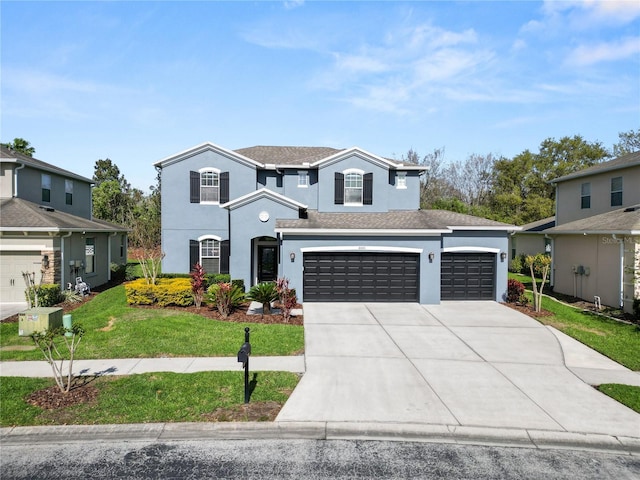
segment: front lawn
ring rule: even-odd
[[[73,321],[82,324],[86,332],[76,353],[76,359],[131,358],[186,356],[235,356],[244,341],[244,327],[250,327],[252,354],[257,356],[288,355],[300,354],[303,350],[303,327],[283,324],[236,323],[212,320],[196,314],[170,309],[129,307],[126,302],[124,286],[120,285],[99,294],[93,299],[72,312]],[[18,348],[33,346],[33,342],[30,337],[19,337],[17,323],[1,323],[0,328],[0,360],[44,360],[43,354],[39,350],[23,351]]]
[[[253,391],[249,404],[244,405],[244,371],[232,372],[202,372],[190,374],[181,374],[162,372],[116,377],[99,377],[83,388],[95,388],[95,397],[92,401],[62,408],[46,409],[28,404],[26,400],[32,393],[55,384],[53,380],[38,378],[0,377],[0,397],[2,401],[0,412],[0,426],[71,424],[106,424],[219,421],[238,420],[272,421],[296,385],[299,377],[295,374],[283,372],[260,372],[252,374]]]
[[[602,392],[639,413],[640,413],[640,387],[636,386],[623,385],[619,384],[603,384],[598,386],[598,390]]]

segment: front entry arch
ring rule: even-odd
[[[275,281],[278,275],[279,255],[279,251],[277,239],[272,237],[258,237],[253,240],[254,245],[253,248],[254,258],[253,267],[254,275],[252,275],[255,284],[267,281]]]

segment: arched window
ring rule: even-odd
[[[200,203],[209,202],[219,202],[220,196],[220,184],[219,173],[213,170],[200,171]]]
[[[207,238],[200,241],[200,263],[206,273],[220,273],[220,241],[213,238]]]
[[[359,171],[346,171],[344,174],[344,205],[362,205],[363,201],[363,173]]]

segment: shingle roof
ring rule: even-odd
[[[338,153],[345,149],[338,149],[327,147],[311,147],[289,146],[254,146],[233,151],[260,163],[267,164],[302,165],[304,163],[311,163]]]
[[[4,146],[0,146],[0,162],[9,162],[7,161],[23,163],[32,167],[64,176],[89,183],[94,183],[92,179],[87,178],[43,161],[12,150]]]
[[[0,231],[40,231],[49,232],[72,231],[108,232],[124,232],[130,229],[101,220],[84,218],[43,206],[18,198],[8,198],[0,200]]]
[[[605,172],[617,170],[634,166],[640,166],[640,151],[626,154],[612,160],[600,163],[579,171],[551,180],[551,183],[556,183],[564,181]]]
[[[331,230],[445,230],[452,228],[468,228],[489,229],[494,228],[508,230],[516,227],[503,223],[463,214],[440,210],[391,211],[387,212],[339,212],[327,213],[309,210],[307,218],[279,220],[276,221],[276,229]]]
[[[538,233],[546,230],[555,226],[555,216],[553,216],[526,224],[521,226],[522,230],[521,233]]]
[[[614,233],[636,235],[640,235],[640,204],[635,206],[627,207],[581,219],[566,223],[547,230],[547,233],[554,234],[568,234],[599,233],[610,234]]]

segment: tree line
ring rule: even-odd
[[[422,157],[412,149],[402,157],[403,161],[424,166],[428,169],[421,184],[420,200],[422,209],[441,209],[479,216],[512,224],[521,225],[553,216],[555,212],[555,187],[551,184],[552,180],[600,163],[609,159],[640,150],[640,129],[619,133],[619,140],[610,150],[604,147],[601,142],[590,142],[578,135],[557,139],[549,138],[542,141],[537,152],[526,150],[512,158],[498,157],[490,153],[485,155],[471,154],[465,161],[445,162],[445,147],[436,149]]]

